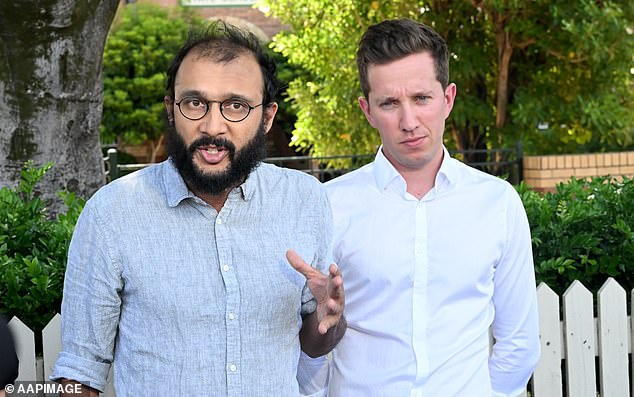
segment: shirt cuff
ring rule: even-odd
[[[104,393],[108,374],[110,367],[110,363],[102,363],[93,361],[65,352],[61,352],[55,365],[53,373],[49,379],[52,381],[58,381],[64,378],[78,382],[82,384],[98,390]]]
[[[325,397],[327,394],[327,390],[329,375],[329,359],[325,356],[321,356],[313,359],[301,351],[298,365],[297,376],[301,397]]]

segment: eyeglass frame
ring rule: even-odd
[[[211,108],[210,104],[215,103],[219,103],[219,110],[223,118],[228,121],[237,123],[242,121],[246,119],[250,114],[252,110],[264,105],[264,102],[254,106],[251,106],[247,101],[242,99],[230,98],[223,100],[208,100],[200,97],[194,96],[184,96],[177,103],[173,97],[174,103],[178,108],[182,116],[189,120],[194,121],[200,120],[204,118],[209,112]],[[200,117],[196,118],[192,118],[185,115],[180,106],[182,102],[187,99],[196,99],[206,104],[206,110],[204,114]],[[246,115],[242,118],[238,120],[231,120],[224,114],[223,109],[223,104],[226,102],[231,102],[231,101],[240,103],[245,105],[248,109]]]

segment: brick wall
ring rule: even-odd
[[[227,6],[223,7],[190,7],[205,18],[228,18],[227,22],[239,25],[235,19],[246,22],[255,26],[269,39],[279,32],[283,28],[279,21],[271,17],[268,17],[258,9],[250,6]],[[143,3],[152,3],[160,5],[164,7],[173,7],[179,4],[180,0],[136,0],[136,2]],[[121,6],[124,6],[125,1],[121,0]]]
[[[523,160],[523,178],[526,184],[537,190],[544,191],[553,191],[557,183],[567,181],[570,177],[583,178],[598,176],[621,176],[634,177],[634,152],[618,152],[616,153],[603,153],[568,155],[530,156],[525,156]]]

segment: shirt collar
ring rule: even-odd
[[[383,146],[381,145],[378,150],[374,162],[374,173],[376,184],[381,190],[385,190],[393,183],[397,185],[399,190],[405,191],[405,182],[403,178],[385,156],[382,151]]]
[[[188,198],[193,198],[196,196],[191,192],[190,192],[176,167],[171,158],[163,163],[163,186],[168,206],[175,207],[182,201]]]
[[[258,181],[260,177],[260,170],[262,163],[260,163],[247,177],[244,183],[243,183],[237,188],[240,189],[242,198],[246,201],[249,201],[253,196],[256,190],[258,185]]]
[[[163,181],[167,204],[171,207],[176,207],[182,201],[189,198],[195,199],[199,199],[194,193],[189,190],[178,170],[170,158],[163,163]],[[255,170],[250,173],[244,183],[237,187],[234,191],[239,191],[242,198],[247,201],[251,199],[256,189],[258,176],[258,169],[261,167],[258,165]]]
[[[400,193],[404,194],[407,189],[406,182],[395,168],[383,154],[381,145],[375,157],[374,166],[374,175],[377,186],[382,190],[391,188]],[[439,170],[436,176],[433,190],[436,194],[451,188],[458,183],[459,175],[459,166],[456,160],[451,157],[448,151],[443,144],[443,150],[444,156]]]
[[[460,167],[461,163],[457,160],[451,157],[447,149],[443,146],[443,152],[444,154],[442,163],[438,173],[436,176],[435,186],[444,188],[448,189],[453,187],[458,184],[460,173]]]

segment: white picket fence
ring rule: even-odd
[[[561,310],[560,299],[544,282],[537,287],[542,354],[527,391],[523,396],[542,397],[600,397],[630,397],[630,378],[628,360],[634,338],[631,322],[627,314],[626,292],[614,279],[609,278],[597,293],[597,315],[595,319],[593,295],[580,281],[574,281],[563,295]],[[34,333],[17,318],[13,318],[9,324],[16,341],[16,347],[20,362],[19,381],[48,380],[58,354],[61,349],[60,334],[61,317],[57,314],[42,331],[43,358],[36,360],[35,352]],[[111,381],[104,397],[114,396]],[[634,290],[630,295],[634,306]]]

